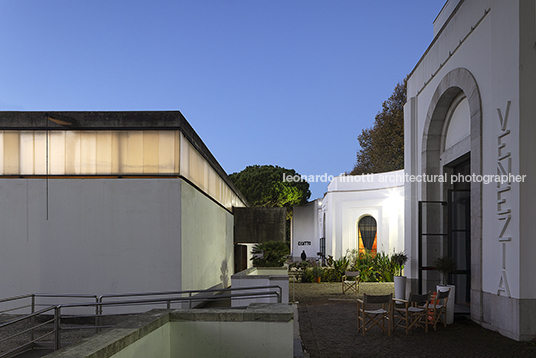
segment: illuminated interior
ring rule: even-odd
[[[126,175],[143,176],[183,176],[230,211],[233,206],[240,207],[245,206],[242,201],[183,134],[180,130],[100,130],[96,131],[86,130],[82,131],[78,130],[65,131],[61,130],[48,131],[38,130],[0,131],[0,176],[122,176]]]
[[[365,251],[369,251],[372,255],[376,255],[377,251],[377,223],[375,219],[371,216],[367,215],[360,219],[358,225],[359,253],[365,253]]]

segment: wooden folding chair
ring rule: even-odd
[[[353,291],[357,294],[359,292],[359,288],[360,272],[358,271],[345,271],[345,273],[342,277],[342,293],[344,294],[349,290]],[[350,276],[354,278],[354,280],[349,280]]]
[[[428,316],[432,324],[435,331],[438,323],[442,322],[446,328],[447,316],[447,307],[448,297],[450,292],[450,288],[445,291],[441,291],[437,293],[437,295],[431,297],[431,303],[427,306],[428,310]]]
[[[427,315],[430,298],[431,293],[421,295],[410,293],[408,300],[394,298],[393,313],[393,330],[400,325],[404,325],[407,335],[411,329],[418,327],[423,328],[428,333],[428,319]]]
[[[378,326],[379,327],[390,336],[391,331],[392,313],[392,294],[386,295],[370,295],[364,294],[362,299],[357,299],[358,322],[357,320],[358,328],[358,333],[362,330],[363,335],[373,327]],[[388,326],[386,330],[385,323],[387,320]]]

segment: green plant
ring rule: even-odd
[[[332,259],[330,263],[330,274],[329,281],[336,282],[340,281],[346,269],[348,268],[349,262],[348,257],[344,256],[336,260]]]
[[[251,252],[254,256],[250,259],[253,261],[253,265],[257,267],[282,267],[290,251],[288,244],[284,242],[278,241],[267,241],[269,242],[259,243],[254,246]]]
[[[312,269],[312,273],[313,277],[321,277],[321,279],[323,275],[323,271],[321,267],[319,266],[314,266]]]
[[[393,253],[391,257],[391,261],[393,262],[394,268],[395,273],[394,271],[395,276],[402,276],[402,271],[406,262],[407,262],[408,258],[408,257],[405,252],[400,252],[398,253]]]
[[[301,282],[306,283],[311,283],[314,281],[314,277],[311,269],[307,269],[303,271]]]
[[[369,250],[364,252],[360,252],[356,260],[356,263],[353,269],[360,271],[360,277],[362,282],[392,282],[394,275],[394,265],[390,256],[382,252],[373,255]]]
[[[456,270],[456,266],[455,262],[453,258],[449,256],[445,256],[437,258],[433,261],[433,267],[441,273],[442,277],[442,284],[447,284],[448,278],[449,273],[450,273]]]

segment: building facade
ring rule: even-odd
[[[352,250],[390,253],[404,251],[404,206],[403,202],[404,184],[404,172],[400,170],[391,172],[370,175],[346,176],[338,176],[331,181],[323,198],[311,202],[304,206],[294,207],[294,211],[292,223],[292,251],[294,260],[300,259],[301,252],[305,251],[308,257],[318,257],[321,252],[325,257],[332,256],[336,259],[344,256]]]
[[[95,294],[200,289],[230,285],[230,277],[233,273],[233,207],[245,206],[245,201],[216,160],[180,112],[0,112],[0,224],[2,231],[0,258],[0,298],[35,292],[62,292]]]
[[[533,97],[536,92],[536,8],[534,0],[448,0],[434,23],[434,39],[408,78],[405,114],[405,174],[414,180],[405,181],[405,248],[411,258],[405,270],[412,280],[412,290],[434,290],[439,277],[434,268],[434,259],[443,256],[454,257],[457,267],[450,277],[450,283],[456,285],[456,308],[469,310],[473,320],[516,340],[530,340],[536,336],[536,286],[533,273],[536,268],[536,241],[533,236],[536,229],[536,164],[533,155],[536,149],[536,102]]]

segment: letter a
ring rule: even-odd
[[[511,297],[505,269],[504,271],[503,269],[499,281],[499,283],[497,291],[497,295],[500,295],[501,292],[504,292],[507,297]]]

